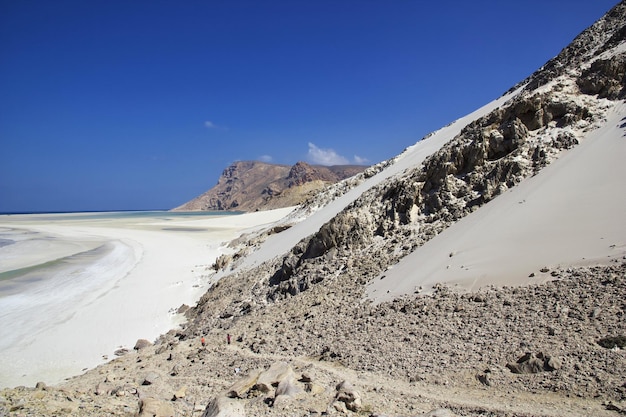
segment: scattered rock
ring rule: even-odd
[[[202,415],[202,417],[245,417],[245,412],[243,404],[235,400],[224,397],[216,397],[209,402]]]
[[[254,387],[257,382],[262,371],[260,370],[253,371],[247,376],[234,383],[227,391],[227,396],[233,398],[244,398],[245,394]]]
[[[145,339],[138,339],[133,349],[138,351],[145,348],[153,345],[151,342]]]
[[[186,394],[187,387],[185,386],[183,386],[176,391],[173,396],[173,400],[181,399],[185,398]]]
[[[456,415],[449,410],[445,409],[441,408],[443,409],[437,409],[421,415],[423,416],[421,417],[456,417]]]
[[[601,346],[608,349],[618,348],[622,349],[626,348],[626,335],[621,335],[619,336],[613,336],[607,337],[600,339],[597,343]]]
[[[254,388],[264,393],[268,393],[278,386],[281,381],[288,378],[295,378],[294,372],[290,365],[285,362],[276,362],[270,366],[270,368],[260,374]]]
[[[45,397],[46,399],[47,393],[44,391],[35,391],[37,392],[33,393],[33,398],[40,400],[43,400]]]
[[[9,411],[12,412],[18,411],[24,408],[25,404],[25,401],[21,401],[13,405],[9,408]]]
[[[345,403],[344,402],[336,401],[332,404],[332,405],[335,411],[336,411],[342,414],[347,414],[348,412],[348,410]]]
[[[157,372],[151,371],[144,376],[141,385],[151,385],[155,383],[160,377],[160,376]]]
[[[139,400],[139,412],[138,417],[173,417],[176,415],[174,409],[170,403],[160,400],[153,398],[143,398]]]
[[[594,308],[590,314],[590,317],[595,319],[599,317],[600,317],[602,310],[601,308],[597,307],[595,308]]]
[[[358,412],[362,408],[362,403],[360,394],[348,381],[343,381],[336,386],[337,393],[335,399],[336,403],[337,402],[343,403],[347,409],[354,412]]]
[[[303,392],[301,388],[297,386],[294,376],[290,375],[282,379],[279,383],[276,389],[275,393],[276,397],[281,396],[287,396],[292,397],[297,395]]]
[[[169,372],[170,376],[177,376],[180,372],[182,368],[182,367],[180,364],[176,363]]]
[[[99,383],[98,383],[94,391],[95,395],[110,395],[112,392],[114,387],[110,384],[105,382],[101,382]]]
[[[491,382],[488,374],[486,373],[482,374],[475,375],[480,383],[486,386],[491,386]]]
[[[114,355],[119,356],[123,356],[129,353],[129,350],[126,348],[120,348],[114,351]]]
[[[479,303],[481,303],[485,301],[485,299],[483,295],[479,294],[475,294],[472,299],[472,301]]]
[[[305,391],[313,396],[321,394],[325,392],[326,392],[326,388],[322,386],[313,382],[308,382],[306,383],[305,384]]]
[[[532,353],[526,353],[525,355],[518,359],[517,363],[508,363],[506,366],[514,373],[520,374],[537,373],[545,371],[553,371],[562,367],[559,360],[548,355],[544,355],[543,353],[537,353],[536,355]]]

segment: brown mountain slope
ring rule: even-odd
[[[255,161],[239,161],[232,164],[224,170],[215,186],[200,196],[174,209],[176,211],[230,210],[245,211],[265,210],[291,206],[299,204],[312,194],[318,191],[328,184],[334,183],[354,175],[364,170],[366,166],[320,166],[299,162],[292,166],[272,164]]]

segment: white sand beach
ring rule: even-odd
[[[223,245],[241,234],[272,223],[288,214],[291,208],[239,215],[199,217],[168,216],[167,212],[157,217],[97,218],[90,214],[20,215],[0,216],[0,230],[18,237],[15,243],[0,247],[0,272],[21,270],[46,263],[56,272],[41,279],[30,273],[27,280],[15,282],[5,276],[0,285],[0,386],[32,385],[39,381],[53,384],[114,357],[112,352],[121,347],[132,349],[136,340],[140,338],[151,340],[179,324],[182,319],[173,313],[182,304],[193,305],[210,284],[211,265],[223,250]],[[56,266],[59,259],[70,260]],[[75,265],[72,259],[81,259]]]

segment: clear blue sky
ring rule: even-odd
[[[617,0],[437,1],[380,0],[198,1],[122,0],[0,0],[0,212],[165,209],[180,205],[214,186],[223,168],[237,160],[264,160],[289,165],[301,160],[315,163],[350,162],[376,163],[396,155],[423,136],[491,101],[555,56],[572,39],[616,4]]]

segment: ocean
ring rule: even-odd
[[[210,265],[219,253],[221,244],[235,237],[234,229],[220,226],[224,219],[239,213],[142,211],[135,212],[51,213],[0,215],[0,387],[33,384],[40,380],[53,383],[95,365],[110,357],[113,351],[120,346],[132,348],[135,339],[156,337],[176,324],[173,313],[182,303],[193,304],[209,285]]]

